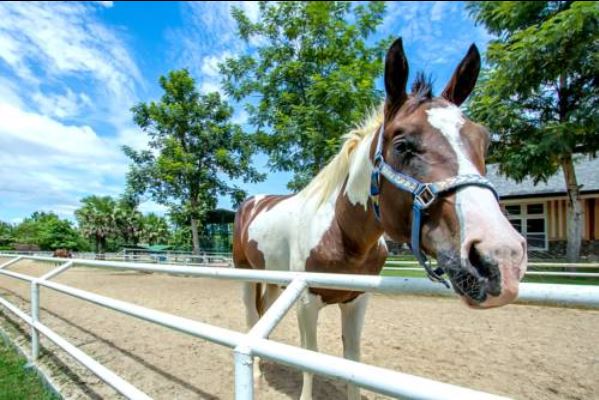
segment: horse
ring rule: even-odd
[[[495,191],[485,177],[485,159],[490,140],[488,131],[481,125],[468,119],[459,108],[474,89],[480,68],[480,56],[475,44],[471,45],[440,96],[433,96],[431,82],[421,72],[407,93],[408,63],[400,37],[390,47],[385,58],[384,83],[386,97],[379,110],[346,135],[339,151],[305,188],[293,195],[259,195],[248,198],[239,206],[234,223],[233,255],[235,268],[376,275],[380,273],[388,254],[384,234],[399,243],[409,243],[412,251],[431,279],[448,285],[445,273],[456,293],[470,308],[485,309],[505,305],[515,300],[527,264],[526,241],[512,226],[501,211]],[[358,361],[360,357],[360,337],[369,295],[357,291],[311,288],[303,293],[296,307],[302,347],[317,351],[317,323],[319,310],[327,305],[338,304],[341,310],[343,353],[345,358]],[[252,327],[280,293],[280,288],[272,284],[244,283],[244,298],[247,326]],[[304,371],[301,400],[312,399],[312,374]],[[348,384],[348,399],[360,399],[359,388]],[[439,267],[434,271],[426,261],[427,255],[436,258]]]
[[[68,249],[64,249],[60,248],[62,249],[55,249],[53,253],[53,257],[58,258],[72,258],[72,254],[70,250]]]

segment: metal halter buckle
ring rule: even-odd
[[[417,193],[414,194],[414,200],[418,205],[422,209],[426,209],[436,200],[436,196],[435,192],[431,189],[430,184],[426,183],[428,184],[423,184],[421,190]]]

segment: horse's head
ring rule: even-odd
[[[480,68],[480,56],[474,44],[455,71],[440,97],[433,97],[429,83],[422,77],[417,78],[410,94],[406,92],[408,65],[400,38],[388,50],[385,67],[386,102],[381,146],[383,159],[393,170],[422,182],[437,182],[463,175],[480,176],[485,174],[485,157],[489,141],[489,133],[484,127],[468,119],[458,108],[473,90]],[[456,292],[472,307],[484,308],[505,305],[517,297],[519,283],[527,267],[526,241],[511,225],[502,212],[492,190],[471,183],[440,195],[422,214],[420,237],[422,251],[436,258],[440,266],[448,275]],[[379,197],[381,222],[386,233],[395,240],[409,243],[411,235],[413,195],[393,185],[386,179],[381,179]]]

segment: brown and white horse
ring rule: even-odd
[[[457,68],[440,97],[433,97],[430,84],[420,75],[410,93],[405,92],[409,67],[399,38],[387,52],[384,78],[386,98],[382,111],[348,134],[339,153],[300,193],[284,196],[254,196],[244,201],[236,215],[233,251],[235,267],[242,268],[376,275],[380,273],[387,255],[383,232],[397,242],[409,242],[413,196],[381,178],[379,192],[380,219],[374,214],[370,189],[379,132],[382,125],[382,157],[392,169],[423,182],[436,182],[464,175],[481,177],[485,172],[485,157],[489,139],[486,129],[463,115],[459,108],[474,88],[480,67],[480,56],[474,44]],[[526,242],[512,227],[502,212],[492,190],[469,184],[444,194],[424,212],[419,233],[423,252],[437,259],[439,265],[448,276],[456,293],[472,308],[489,308],[508,304],[516,298],[520,281],[526,269]],[[317,350],[316,329],[319,310],[328,304],[338,304],[341,310],[344,357],[358,361],[360,354],[360,337],[368,296],[358,292],[309,288],[298,303],[297,311],[303,348]],[[244,289],[247,323],[251,328],[280,292],[275,285],[246,283]],[[312,398],[312,374],[304,373],[301,399]],[[359,398],[359,390],[349,385],[349,399]]]

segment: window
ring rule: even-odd
[[[515,229],[525,237],[530,248],[546,250],[548,248],[547,243],[546,226],[545,211],[545,207],[543,203],[532,203],[534,204],[512,205],[507,205],[505,208],[508,214],[508,219]]]

